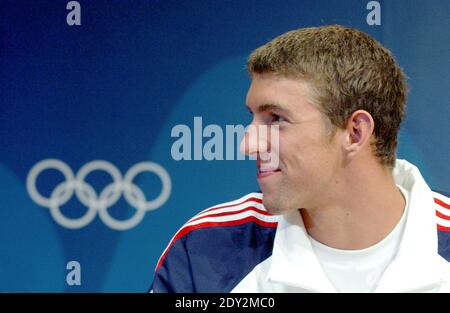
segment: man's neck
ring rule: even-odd
[[[350,250],[363,249],[371,246],[382,240],[392,231],[399,221],[405,208],[405,200],[395,183],[390,170],[374,164],[369,168],[366,163],[364,167],[353,164],[352,168],[345,169],[343,175],[347,179],[340,181],[331,199],[327,199],[329,204],[319,208],[305,209],[300,210],[307,231],[314,239],[328,246],[339,249]]]

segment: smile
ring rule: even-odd
[[[262,178],[270,176],[276,173],[281,171],[280,169],[276,168],[258,168],[257,175],[258,178]]]

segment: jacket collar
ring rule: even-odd
[[[380,281],[376,292],[392,292],[421,291],[438,289],[444,280],[444,275],[448,270],[443,269],[446,264],[442,260],[438,253],[438,242],[436,220],[433,197],[432,192],[424,180],[417,167],[406,161],[402,160],[397,160],[393,173],[396,183],[409,191],[409,203],[408,214],[404,231],[398,253],[391,264],[386,270]]]
[[[444,264],[437,251],[438,247],[438,242],[432,192],[425,182],[417,168],[406,161],[398,160],[393,173],[397,184],[409,191],[409,201],[408,214],[404,232],[398,253],[381,278],[376,292],[392,292],[421,291],[439,289],[444,279]],[[335,292],[336,290],[326,276],[313,250],[300,213],[296,210],[280,217],[275,237],[272,255],[272,260],[268,276],[270,281],[304,289],[314,292]]]
[[[324,272],[314,252],[299,211],[294,211],[282,216],[279,221],[274,241],[271,266],[268,275],[268,279],[273,282],[284,284],[316,292],[335,292],[334,288]]]

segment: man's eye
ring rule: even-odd
[[[284,118],[276,114],[273,114],[272,112],[271,117],[271,122],[273,123],[277,123],[287,121]]]

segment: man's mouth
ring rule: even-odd
[[[278,172],[282,171],[278,168],[268,167],[258,167],[257,176],[259,178],[267,177],[277,172]]]

